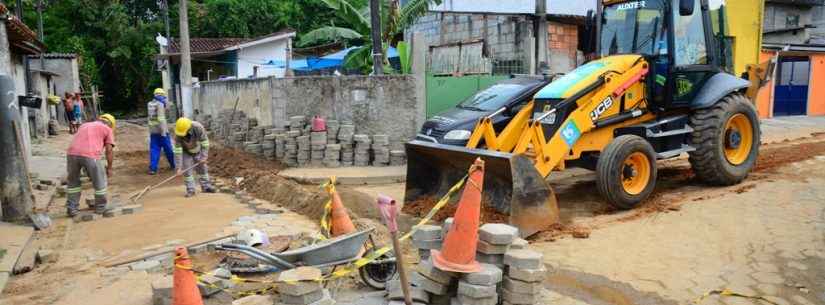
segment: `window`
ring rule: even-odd
[[[606,6],[603,13],[600,45],[601,49],[600,55],[604,56],[618,54],[633,54],[658,55],[661,48],[666,49],[665,38],[663,11],[665,4],[660,0],[648,0],[644,1],[635,1],[618,3]]]
[[[799,21],[800,17],[797,13],[797,15],[787,15],[786,18],[786,27],[788,28],[792,28],[799,27]]]
[[[706,43],[700,4],[701,1],[696,0],[693,14],[688,16],[681,16],[678,9],[674,9],[674,19],[675,25],[674,27],[675,65],[704,65],[708,64],[707,46]],[[679,0],[674,0],[673,5],[678,8]]]

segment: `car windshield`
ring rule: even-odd
[[[507,101],[514,97],[523,91],[526,86],[521,84],[496,84],[471,96],[462,102],[458,107],[460,108],[481,111],[490,111],[499,109],[506,105]]]
[[[646,0],[644,1],[631,1],[613,4],[605,7],[602,20],[600,48],[600,56],[619,54],[634,54],[657,55],[661,52],[666,52],[666,43],[663,13],[665,6],[661,0]]]

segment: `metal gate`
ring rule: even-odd
[[[780,57],[778,69],[778,78],[775,89],[774,108],[773,112],[774,116],[806,115],[807,111],[807,102],[809,89],[810,71],[810,61],[808,57]]]

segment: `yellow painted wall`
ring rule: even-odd
[[[734,54],[735,71],[737,76],[742,74],[748,64],[754,64],[758,63],[761,49],[761,37],[764,6],[764,0],[726,0],[726,6],[730,35],[735,37]]]

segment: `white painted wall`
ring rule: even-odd
[[[284,77],[285,73],[285,69],[265,65],[268,61],[273,61],[282,63],[286,61],[287,51],[288,39],[283,39],[275,41],[268,42],[238,50],[238,78],[247,78],[253,75],[255,65],[259,66],[258,77],[265,77],[269,76]]]
[[[440,12],[446,11],[461,12],[476,12],[481,13],[486,12],[516,14],[531,14],[535,13],[535,0],[443,0],[442,4],[432,7],[430,10]],[[594,10],[595,12],[597,0],[580,0],[576,1],[570,0],[547,0],[547,9],[549,14],[570,15],[586,16],[587,10]]]

